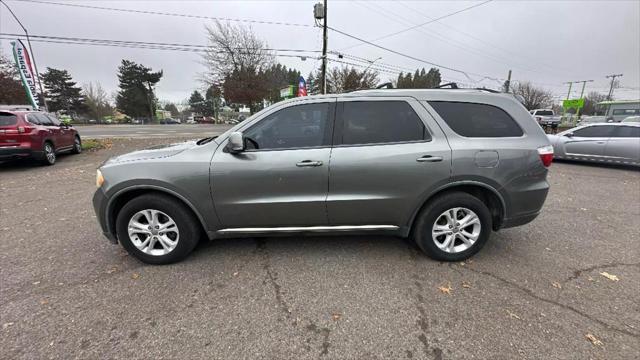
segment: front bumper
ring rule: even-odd
[[[106,196],[101,188],[98,188],[94,194],[92,201],[95,213],[104,236],[112,243],[117,244],[117,238],[114,232],[111,231],[107,222],[107,214],[106,209],[108,200]]]

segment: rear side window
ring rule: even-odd
[[[591,126],[580,129],[573,132],[574,136],[579,137],[610,137],[613,132],[614,126],[606,125],[601,126]]]
[[[453,131],[462,136],[469,137],[518,137],[523,135],[523,131],[512,117],[503,110],[497,107],[491,105],[475,103],[452,102],[432,101],[429,103]]]
[[[621,137],[640,138],[640,127],[624,126],[616,126],[613,132],[612,137]]]
[[[15,125],[17,122],[17,116],[13,114],[9,113],[0,113],[0,126],[8,126]]]
[[[355,101],[342,103],[342,139],[341,143],[346,145],[394,143],[415,141],[430,140],[430,137],[422,121],[409,104],[404,101]]]

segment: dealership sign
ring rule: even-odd
[[[13,49],[13,53],[16,64],[19,71],[22,82],[28,97],[34,109],[39,109],[39,103],[37,98],[36,79],[35,73],[33,69],[31,57],[21,40],[12,41]]]
[[[563,100],[563,108],[566,109],[580,109],[584,107],[584,98],[580,98],[582,99],[571,99]]]

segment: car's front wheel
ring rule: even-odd
[[[153,264],[167,264],[182,260],[191,252],[198,242],[201,233],[199,226],[190,209],[180,202],[171,197],[159,194],[146,194],[135,198],[126,203],[119,212],[116,221],[117,237],[124,248],[132,255],[146,263]]]
[[[488,240],[492,227],[490,211],[484,203],[477,198],[469,194],[461,192],[452,192],[437,197],[418,215],[413,233],[417,245],[431,258],[443,261],[460,261],[468,258],[478,252]]]

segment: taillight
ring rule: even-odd
[[[24,133],[26,132],[25,127],[20,126],[19,128],[18,126],[18,133]]]
[[[553,158],[554,152],[552,144],[538,148],[537,150],[540,157],[540,159],[545,167],[549,167],[551,165]]]

